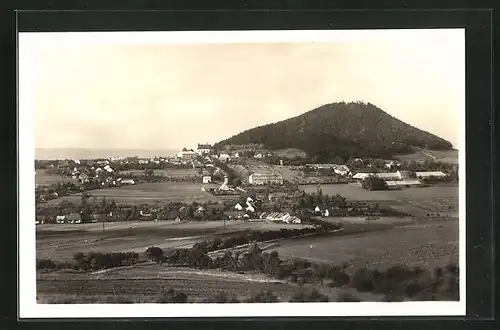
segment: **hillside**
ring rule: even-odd
[[[440,150],[447,150],[452,149],[451,143],[439,137],[409,125],[388,114],[373,104],[357,102],[351,103],[340,102],[321,106],[296,117],[272,124],[261,126],[248,130],[216,144],[218,148],[229,144],[235,145],[255,143],[262,144],[267,148],[273,150],[289,148],[296,148],[307,152],[309,156],[314,157],[319,161],[328,161],[338,156],[343,158],[358,157],[375,157],[388,158],[398,154],[413,152],[413,147],[419,147]]]

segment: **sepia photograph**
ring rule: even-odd
[[[35,317],[160,317],[465,315],[465,29],[395,30],[167,32],[107,32],[19,33],[19,226],[20,308]]]

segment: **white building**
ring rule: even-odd
[[[196,152],[200,155],[204,155],[209,154],[213,151],[213,147],[211,145],[207,144],[198,144],[198,146]]]
[[[127,184],[134,185],[135,183],[136,182],[132,179],[123,179],[119,181],[123,184]]]
[[[211,178],[212,180],[211,176],[203,176],[202,181],[204,183],[211,183]]]
[[[433,177],[438,178],[443,178],[447,176],[448,175],[441,171],[432,171],[428,172],[416,172],[416,174],[417,178],[421,178],[424,179]]]
[[[219,154],[219,157],[218,157],[220,161],[229,161],[230,159],[230,155],[226,153],[222,153],[224,154]]]
[[[274,184],[283,184],[283,177],[281,174],[277,173],[254,173],[249,176],[248,182],[251,184],[255,185]]]
[[[343,175],[344,176],[349,174],[350,173],[350,169],[345,165],[339,165],[334,168],[334,172],[339,175]]]
[[[288,213],[274,212],[266,216],[266,220],[280,222],[300,224],[301,220],[297,217],[296,216],[292,216]]]
[[[186,150],[188,151],[182,151],[179,153],[177,155],[178,158],[187,159],[191,159],[195,158],[198,154],[195,152],[191,150]]]
[[[235,209],[239,211],[240,211],[244,208],[238,203],[235,205]]]

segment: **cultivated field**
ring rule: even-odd
[[[270,290],[276,293],[280,301],[288,301],[295,292],[308,292],[315,286],[332,301],[336,300],[340,292],[353,291],[349,289],[338,289],[308,285],[301,286],[290,283],[284,283],[259,274],[239,274],[214,270],[206,271],[161,266],[148,264],[118,269],[114,269],[104,272],[96,272],[92,274],[67,271],[62,271],[37,275],[37,303],[92,303],[108,301],[112,298],[116,302],[125,299],[138,303],[156,302],[162,292],[171,288],[188,294],[188,302],[200,302],[219,293],[225,293],[240,299],[244,299],[257,293],[261,290]],[[364,300],[380,301],[382,297],[371,294],[364,294],[356,293],[356,295]]]
[[[202,187],[208,188],[218,188],[220,185],[212,184],[207,184],[183,182],[162,182],[158,183],[143,183],[135,185],[112,188],[100,189],[91,191],[90,194],[98,198],[105,197],[109,200],[113,200],[117,203],[137,204],[148,203],[172,201],[180,201],[188,203],[195,201],[200,202],[219,201],[236,198],[233,196],[215,196],[207,192],[201,190]],[[49,201],[49,203],[58,204],[64,199],[76,203],[80,202],[81,194],[74,194]]]
[[[275,248],[279,252],[280,256],[292,258],[296,257],[335,263],[350,262],[354,267],[365,266],[384,268],[399,264],[403,264],[411,266],[433,267],[438,266],[444,266],[452,262],[458,263],[458,220],[449,220],[427,225],[410,225],[377,231],[367,231],[359,234],[321,237],[312,237],[280,242],[280,246]]]
[[[458,151],[454,150],[446,151],[426,150],[422,150],[411,154],[401,155],[395,157],[401,161],[422,161],[429,160],[452,164],[458,164]]]
[[[191,169],[156,169],[153,171],[155,175],[161,175],[167,177],[177,178],[180,177],[185,177],[200,176],[200,175],[195,169],[189,168]],[[121,174],[128,174],[139,175],[144,173],[144,170],[126,170],[118,172]]]
[[[46,185],[55,184],[59,182],[74,182],[75,180],[60,175],[48,174],[47,175],[46,170],[37,169],[36,171],[35,180],[35,185]]]
[[[321,186],[323,194],[334,195],[338,194],[344,197],[348,200],[371,201],[400,201],[426,199],[443,198],[458,198],[458,186],[441,186],[425,187],[407,188],[399,190],[371,191],[364,189],[360,186],[355,184],[325,184]],[[301,189],[308,193],[317,193],[318,185],[302,185]]]

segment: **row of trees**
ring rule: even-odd
[[[265,252],[255,243],[250,245],[246,252],[236,251],[227,251],[224,255],[213,259],[198,248],[175,250],[164,254],[160,248],[148,248],[150,255],[153,250],[156,257],[155,261],[180,266],[204,269],[214,268],[241,272],[256,271],[280,279],[285,279],[299,284],[324,282],[328,280],[329,286],[336,287],[350,286],[360,292],[370,292],[387,296],[386,300],[391,301],[408,299],[417,300],[459,300],[459,273],[458,268],[454,263],[443,268],[439,267],[432,270],[427,270],[418,267],[394,266],[382,271],[376,269],[360,268],[351,275],[347,272],[348,264],[344,264],[340,266],[323,263],[317,263],[302,259],[281,260],[277,251]]]
[[[88,271],[93,271],[137,264],[139,261],[139,254],[135,252],[129,252],[103,253],[91,252],[87,254],[80,252],[74,254],[72,262],[57,262],[50,259],[39,259],[36,264],[37,270],[45,270],[70,269]]]

